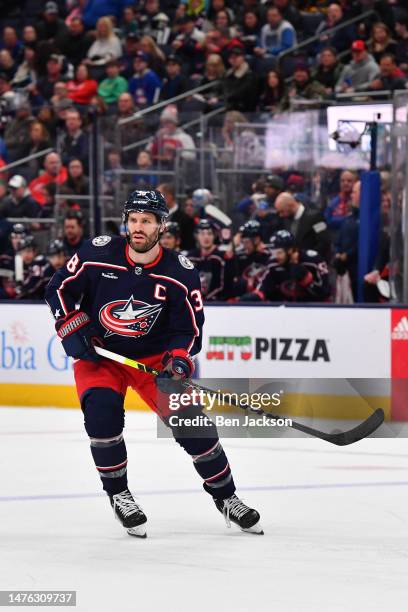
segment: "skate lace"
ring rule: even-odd
[[[242,500],[237,497],[238,496],[233,495],[233,496],[224,500],[223,512],[227,526],[231,528],[230,515],[239,520],[248,510],[248,507],[244,504]]]
[[[125,518],[132,514],[136,512],[141,513],[141,508],[135,501],[130,491],[125,491],[114,496],[113,495],[114,507],[119,509],[122,514]]]

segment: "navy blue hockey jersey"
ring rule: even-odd
[[[183,255],[161,247],[159,255],[156,260],[147,265],[135,264],[129,256],[129,249],[125,238],[100,236],[86,242],[76,254],[53,276],[46,290],[46,299],[56,319],[75,309],[76,305],[88,314],[97,329],[105,347],[130,358],[141,358],[178,348],[186,349],[192,356],[201,350],[201,331],[204,318],[199,275],[193,264]]]

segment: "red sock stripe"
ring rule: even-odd
[[[229,469],[229,463],[227,463],[226,467],[220,472],[217,474],[211,477],[206,479],[205,482],[207,483],[211,482],[224,475]]]
[[[96,468],[100,471],[113,471],[121,468],[126,466],[128,461],[126,459],[125,461],[119,464],[114,466],[104,467],[96,466]]]
[[[208,455],[213,451],[214,451],[217,446],[218,446],[219,442],[217,441],[213,447],[212,447],[208,450],[198,455],[195,455],[192,457],[194,461],[200,458]]]

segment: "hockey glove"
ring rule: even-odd
[[[102,358],[94,351],[94,344],[100,344],[101,342],[97,336],[97,332],[91,323],[89,316],[84,311],[71,311],[64,317],[59,319],[55,325],[57,335],[61,338],[63,347],[67,355],[76,359],[83,359],[93,361],[98,361]]]
[[[157,377],[157,385],[159,390],[164,393],[181,393],[183,388],[180,384],[180,380],[190,378],[194,371],[194,365],[188,353],[183,349],[174,349],[171,351],[165,353],[162,359],[162,364],[164,368]]]

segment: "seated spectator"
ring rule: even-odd
[[[31,45],[35,47],[36,44],[38,40],[37,33],[35,27],[32,25],[27,25],[23,27],[22,41],[24,45],[24,46]]]
[[[246,55],[253,55],[260,33],[261,25],[259,16],[256,10],[248,10],[244,13],[243,20],[239,37],[240,40],[244,46]]]
[[[11,117],[11,114],[14,109],[16,100],[18,99],[17,93],[13,91],[11,84],[6,74],[0,72],[0,94],[1,124],[3,128],[8,123],[8,117]]]
[[[44,150],[50,147],[50,137],[48,132],[44,125],[39,121],[35,120],[30,123],[29,130],[29,137],[26,143],[26,147],[22,156],[29,156]],[[42,165],[42,158],[36,158],[32,159],[24,165],[24,173],[29,180],[35,178],[38,174]]]
[[[231,39],[237,37],[237,29],[233,26],[227,10],[219,10],[216,14],[215,18],[214,23],[215,28],[220,31],[227,30],[228,36]]]
[[[360,181],[356,181],[353,187],[351,197],[351,213],[341,226],[335,245],[335,257],[333,263],[334,268],[339,276],[343,276],[348,273],[351,283],[351,288],[354,301],[357,301],[358,285],[358,252],[359,230],[359,219],[360,191],[361,185]]]
[[[59,12],[58,3],[51,1],[45,3],[45,6],[42,15],[35,25],[38,41],[53,41],[63,35],[67,29],[65,22],[59,18]]]
[[[254,52],[257,56],[264,57],[273,57],[278,55],[282,52],[296,45],[297,41],[296,33],[293,27],[288,21],[284,20],[281,12],[278,7],[272,6],[267,10],[266,17],[267,23],[262,27],[257,47],[255,47]]]
[[[302,29],[302,17],[298,9],[293,4],[292,0],[274,0],[273,4],[281,11],[283,19],[286,20],[298,31]]]
[[[397,36],[397,41],[396,50],[395,54],[397,63],[400,69],[408,76],[408,12],[405,12],[398,16],[395,23],[395,29]]]
[[[57,81],[54,85],[53,95],[50,101],[54,109],[61,108],[61,104],[65,104],[67,108],[72,106],[72,100],[68,96],[68,89],[67,84],[63,81]]]
[[[108,106],[116,104],[121,94],[128,91],[128,81],[119,74],[120,69],[118,60],[112,60],[106,64],[106,78],[102,80],[98,87],[98,94]]]
[[[288,100],[286,87],[284,78],[282,76],[277,70],[272,70],[267,73],[266,82],[263,91],[260,96],[259,101],[259,110],[273,114],[278,113],[288,108]]]
[[[16,30],[12,27],[7,26],[3,29],[2,34],[2,39],[0,42],[0,48],[8,51],[15,62],[20,62],[22,57],[23,51],[23,44],[18,38]]]
[[[367,89],[392,91],[405,89],[407,81],[403,72],[397,67],[394,56],[390,54],[386,54],[381,57],[380,61],[379,72],[369,86]]]
[[[46,74],[38,79],[36,88],[41,96],[48,101],[50,100],[54,92],[54,87],[55,83],[60,82],[64,80],[63,73],[63,56],[52,54],[49,58],[46,65]]]
[[[133,75],[134,68],[133,67],[134,59],[137,53],[140,49],[140,38],[137,34],[133,33],[129,33],[126,38],[124,42],[124,52],[120,60],[121,69],[121,73],[123,77],[129,80]]]
[[[9,50],[3,48],[0,52],[0,71],[6,75],[8,80],[13,81],[17,69],[17,65],[11,54]]]
[[[225,5],[227,4],[225,0],[212,0],[208,3],[209,5],[206,11],[209,20],[213,22],[215,21],[217,16],[220,11],[224,11],[228,14],[228,18],[232,23],[235,19],[233,10]],[[193,11],[187,7],[187,14],[193,14]],[[195,16],[199,15],[195,10]]]
[[[188,14],[183,17],[175,21],[176,30],[171,43],[172,52],[179,56],[185,69],[187,74],[192,74],[197,70],[197,65],[203,62],[204,58],[201,46],[204,42],[206,37],[205,34],[196,27],[195,19]]]
[[[397,46],[396,41],[391,37],[391,33],[386,24],[379,22],[373,25],[370,39],[367,43],[368,50],[374,58],[377,63],[379,63],[381,57],[385,54],[395,54]]]
[[[150,35],[154,40],[157,45],[162,48],[168,46],[169,41],[171,34],[170,19],[168,15],[163,12],[160,12],[154,16],[152,20],[152,28],[150,31]]]
[[[316,31],[316,35],[320,35],[320,44],[318,50],[329,45],[332,47],[339,53],[340,53],[349,49],[355,37],[354,26],[348,26],[340,28],[332,33],[324,33],[328,30],[341,25],[344,20],[343,10],[340,3],[331,3],[328,7],[326,17],[319,25]]]
[[[326,92],[324,86],[317,81],[311,78],[310,71],[306,63],[298,63],[295,67],[292,84],[289,88],[288,95],[289,100],[294,103],[297,99],[310,100],[323,100],[326,96]]]
[[[22,62],[18,67],[14,75],[12,82],[12,86],[17,89],[26,89],[29,93],[29,86],[36,84],[39,76],[37,62],[37,53],[32,45],[26,45],[24,48],[24,58]]]
[[[174,222],[178,223],[180,231],[180,249],[185,250],[193,248],[195,244],[194,237],[194,229],[195,225],[194,220],[181,210],[175,198],[175,192],[174,185],[170,183],[162,183],[157,188],[158,191],[164,195],[169,211],[168,222]]]
[[[127,151],[123,150],[128,145],[136,143],[146,136],[146,131],[145,123],[143,119],[129,121],[121,126],[121,120],[131,119],[134,115],[136,110],[132,96],[128,93],[124,93],[119,96],[116,113],[105,118],[103,131],[106,141],[112,145],[119,146],[123,151],[122,160],[124,164],[134,165],[134,161],[135,149]]]
[[[136,105],[140,107],[145,107],[157,101],[159,97],[161,85],[161,81],[159,77],[154,71],[149,68],[149,57],[142,51],[138,51],[134,60],[134,68],[135,72],[129,83],[129,91],[133,98]]]
[[[348,64],[344,66],[336,86],[336,92],[342,92],[365,91],[378,73],[379,68],[373,57],[367,51],[364,40],[357,40],[352,43],[351,49],[352,55],[352,61]]]
[[[231,40],[229,36],[228,29],[214,29],[207,32],[206,36],[203,42],[199,44],[197,51],[200,51],[196,58],[195,67],[199,67],[199,72],[201,73],[202,64],[210,54],[215,54],[221,56],[224,65],[228,65],[228,56],[230,49],[231,51]],[[232,46],[240,46],[244,51],[244,45],[239,41],[234,39],[235,43]],[[194,70],[190,70],[191,73]]]
[[[46,184],[53,183],[60,185],[66,182],[68,176],[66,168],[62,165],[60,157],[58,153],[52,152],[45,157],[44,164],[44,173],[29,183],[29,189],[33,198],[41,205],[45,203],[43,188]]]
[[[65,217],[63,227],[63,242],[64,248],[67,258],[72,257],[82,246],[85,240],[84,236],[83,217],[81,211],[73,211],[68,212]]]
[[[121,22],[121,39],[126,38],[130,34],[138,34],[139,26],[135,6],[126,6],[123,10]]]
[[[160,78],[164,77],[166,73],[165,69],[165,65],[166,59],[165,55],[157,45],[152,37],[145,34],[140,40],[140,50],[144,52],[149,58],[149,66]]]
[[[167,100],[184,93],[187,89],[187,82],[181,71],[182,69],[181,60],[175,55],[170,55],[166,61],[166,75],[164,79],[160,94],[160,100]]]
[[[176,151],[180,151],[181,158],[185,160],[194,160],[196,147],[193,138],[183,130],[177,127],[178,123],[178,116],[177,107],[173,105],[168,105],[163,111],[160,118],[160,127],[147,149],[151,155],[153,160],[166,164],[170,167],[173,167],[176,155]]]
[[[76,158],[72,158],[68,164],[68,173],[67,180],[62,184],[60,192],[65,195],[76,195],[85,196],[89,195],[89,180],[84,171],[84,167],[82,161]],[[81,208],[89,207],[89,202],[85,201],[79,200],[79,204]],[[69,205],[73,205],[71,201]]]
[[[110,148],[107,157],[107,161],[103,175],[103,191],[104,195],[113,196],[119,192],[122,184],[122,178],[123,176],[121,172],[123,168],[121,161],[121,154],[118,149]]]
[[[78,66],[86,57],[89,49],[93,42],[94,38],[90,33],[86,32],[83,20],[79,16],[71,18],[67,30],[62,33],[57,39],[55,43],[60,53],[69,58],[74,67]]]
[[[205,110],[211,110],[222,104],[222,99],[223,91],[222,80],[225,74],[225,67],[222,59],[220,55],[215,53],[211,53],[207,57],[204,69],[204,77],[200,83],[200,86],[214,82],[214,87],[197,95],[196,98],[205,102],[206,106]]]
[[[148,151],[140,151],[137,157],[136,168],[140,173],[134,175],[133,181],[135,185],[135,189],[154,189],[157,187],[158,179],[157,174],[155,174],[153,167],[151,155]]]
[[[15,114],[15,118],[8,122],[7,126],[4,132],[4,140],[7,147],[9,161],[17,160],[23,157],[26,150],[30,127],[31,124],[34,119],[31,113],[31,106],[27,101],[23,100],[18,103]]]
[[[82,130],[82,119],[80,114],[77,110],[73,109],[67,111],[65,118],[65,129],[60,138],[59,147],[62,163],[67,165],[70,160],[76,158],[80,160],[86,168],[88,167],[89,151],[89,141],[87,133]]]
[[[339,230],[344,221],[351,213],[351,200],[353,187],[357,180],[357,175],[353,172],[345,169],[340,176],[340,190],[339,194],[330,200],[324,212],[324,215],[329,228],[335,231]]]
[[[67,94],[69,99],[79,105],[89,105],[91,100],[97,93],[98,84],[94,79],[90,78],[87,66],[84,63],[77,66],[75,73],[75,79],[68,81],[67,86],[68,93]]]
[[[223,88],[225,103],[228,110],[237,110],[243,112],[251,112],[255,110],[257,101],[258,85],[257,79],[245,59],[244,52],[241,47],[235,46],[230,50],[228,60],[231,67],[227,72],[223,80]]]
[[[88,50],[85,63],[94,69],[93,73],[96,79],[103,75],[106,64],[113,59],[119,59],[122,54],[122,47],[119,38],[114,34],[112,22],[109,17],[102,17],[98,19],[96,30],[96,39]]]
[[[300,249],[305,250],[316,250],[324,259],[329,260],[331,244],[330,237],[327,226],[322,214],[318,212],[307,210],[303,204],[292,194],[288,192],[281,192],[275,200],[275,208],[283,223],[284,228],[293,234]]]
[[[327,95],[333,94],[336,85],[340,77],[343,66],[338,60],[335,48],[331,47],[323,48],[318,57],[318,65],[312,74],[312,78],[323,86]]]
[[[24,177],[20,175],[13,175],[8,183],[10,194],[9,196],[5,198],[0,206],[0,218],[16,218],[25,217],[34,218],[39,216],[40,212],[40,207],[31,196],[28,188],[27,190],[27,183]]]

